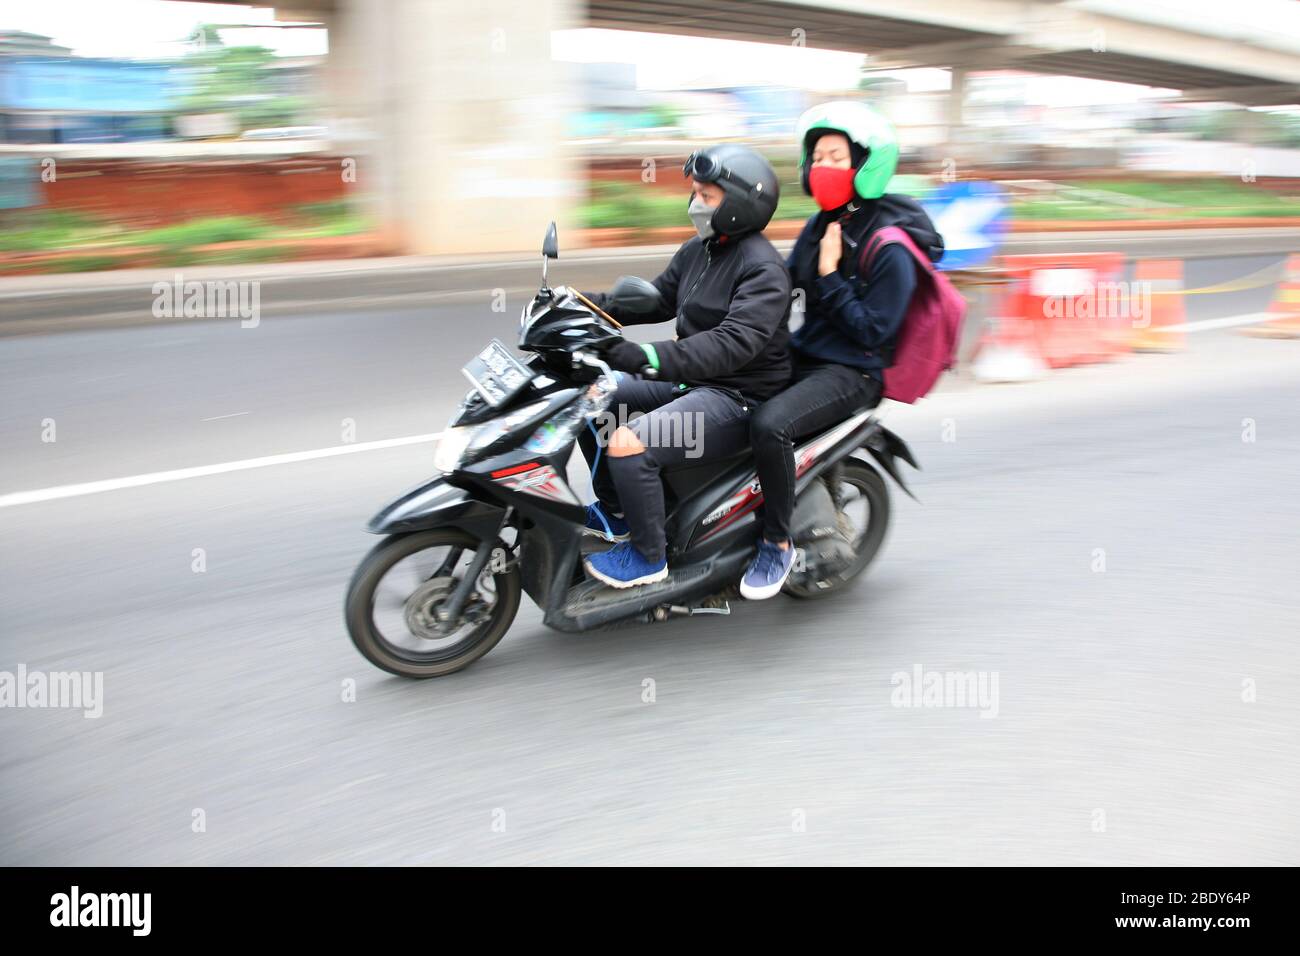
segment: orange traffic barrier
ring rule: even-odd
[[[1128,326],[1130,322],[1130,287],[1121,281],[1124,257],[1117,253],[1090,253],[1010,256],[1001,257],[999,263],[1011,281],[1001,303],[998,330],[982,345],[995,348],[995,355],[1010,350],[1025,364],[1025,353],[1044,367],[1054,368],[1109,360],[1128,350]],[[995,380],[1008,380],[999,374]]]
[[[1027,382],[1043,377],[1049,369],[1041,354],[1032,324],[1029,320],[1004,308],[1001,316],[993,319],[978,342],[972,364],[972,374],[979,382]]]
[[[1149,305],[1149,313],[1139,316],[1135,314],[1132,319],[1132,334],[1129,345],[1135,351],[1155,351],[1164,352],[1181,350],[1186,345],[1186,333],[1180,329],[1185,323],[1185,309],[1183,295],[1183,261],[1178,259],[1138,260],[1134,271],[1134,287],[1150,291],[1150,296],[1142,296]]]
[[[1256,325],[1244,327],[1239,330],[1245,334],[1263,337],[1284,338],[1293,338],[1300,337],[1300,255],[1293,254],[1288,257],[1285,273],[1268,311],[1277,317]]]

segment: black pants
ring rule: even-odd
[[[790,524],[795,502],[796,479],[793,446],[794,441],[834,425],[856,410],[879,404],[882,390],[881,383],[860,370],[843,365],[815,363],[801,360],[796,363],[793,385],[765,402],[750,416],[750,437],[764,498],[763,515],[763,535],[766,540],[777,543],[791,538]]]
[[[607,412],[581,433],[578,441],[590,468],[595,463],[592,481],[596,496],[607,509],[624,515],[629,526],[631,543],[647,560],[659,562],[666,553],[665,500],[661,469],[676,464],[724,458],[741,452],[749,443],[748,409],[736,394],[710,387],[695,387],[683,392],[675,384],[623,377]],[[645,448],[644,453],[620,457],[610,456],[604,446],[617,426],[625,423]],[[634,421],[627,421],[635,413],[646,413]]]

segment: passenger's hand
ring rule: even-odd
[[[824,276],[836,271],[838,268],[842,252],[842,233],[840,223],[832,222],[826,228],[825,233],[820,242],[818,274]]]

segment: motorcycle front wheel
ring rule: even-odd
[[[436,613],[464,577],[481,540],[451,528],[390,536],[373,548],[358,567],[349,586],[345,606],[345,619],[352,641],[363,656],[380,669],[399,676],[421,679],[447,675],[459,671],[488,653],[503,637],[517,614],[521,596],[520,574],[502,542],[480,575],[456,622],[441,622]]]

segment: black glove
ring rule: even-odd
[[[606,353],[605,359],[610,368],[631,373],[639,373],[642,368],[650,364],[646,353],[639,344],[624,340],[611,346]]]

